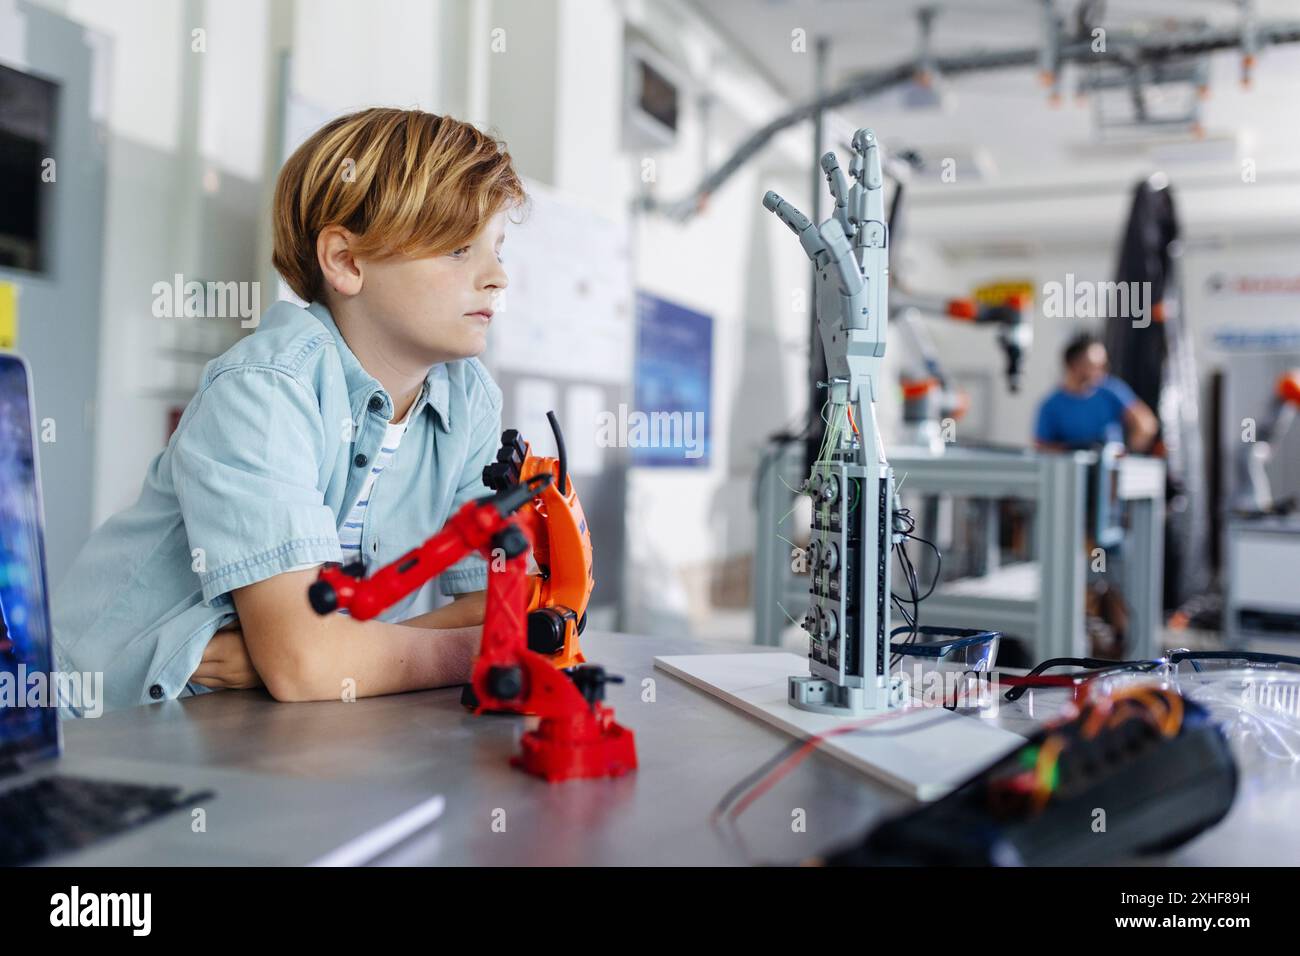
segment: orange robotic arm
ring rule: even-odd
[[[483,481],[493,491],[549,473],[553,479],[544,490],[519,512],[519,521],[526,525],[533,541],[533,553],[539,573],[532,577],[528,608],[528,648],[547,657],[555,667],[565,669],[585,662],[578,639],[585,626],[587,607],[595,584],[590,533],[583,509],[567,470],[565,446],[559,424],[552,411],[547,416],[555,436],[558,458],[534,456],[529,445],[514,428],[504,431],[496,462],[485,467]]]

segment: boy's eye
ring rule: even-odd
[[[455,250],[450,254],[453,256],[459,256],[469,251],[469,246],[465,246]]]

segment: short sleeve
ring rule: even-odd
[[[1116,401],[1121,412],[1128,409],[1137,399],[1136,395],[1127,383],[1118,378],[1108,377],[1105,381],[1103,387]]]
[[[342,560],[334,512],[326,504],[318,482],[325,438],[317,397],[307,386],[285,372],[261,365],[224,370],[202,389],[185,415],[170,446],[171,474],[200,587],[206,604],[230,591],[303,565]]]
[[[1042,402],[1039,408],[1035,429],[1035,438],[1037,442],[1050,443],[1059,441],[1058,432],[1056,426],[1056,418],[1052,409],[1053,404],[1052,399],[1048,398]]]
[[[469,437],[469,450],[449,513],[455,513],[465,502],[487,495],[490,491],[483,483],[483,469],[495,460],[502,430],[502,392],[478,363],[474,363],[466,372],[473,386],[471,404],[475,417]],[[487,589],[487,563],[480,555],[470,555],[440,574],[440,588],[445,595],[451,596]]]

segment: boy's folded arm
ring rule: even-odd
[[[343,614],[319,615],[308,604],[307,591],[317,575],[315,568],[282,573],[232,591],[249,656],[268,690],[279,701],[339,699],[349,691],[359,697],[372,696],[468,682],[482,628],[474,626],[435,629],[376,621],[357,621]]]
[[[486,590],[457,593],[449,604],[401,622],[403,626],[425,628],[453,628],[482,625],[485,616],[486,602]]]

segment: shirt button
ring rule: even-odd
[[[164,691],[160,684],[153,684],[149,689],[149,694],[152,699],[157,700],[161,699],[164,695]]]
[[[375,395],[370,398],[368,405],[370,411],[375,412],[379,411],[383,406],[383,400],[379,395]]]
[[[354,463],[356,467],[363,467],[367,465],[368,461],[368,457],[364,454],[357,454],[354,459]]]

